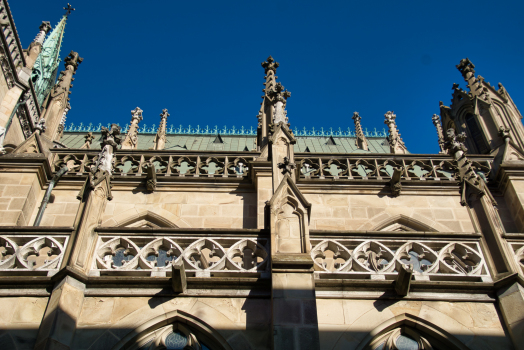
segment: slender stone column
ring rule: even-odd
[[[120,128],[114,123],[110,129],[102,128],[103,139],[101,143],[102,148],[97,161],[78,196],[81,202],[75,223],[75,229],[71,236],[69,245],[66,249],[62,269],[56,276],[60,279],[55,286],[50,297],[44,318],[39,329],[35,350],[66,350],[71,348],[77,321],[81,311],[84,298],[85,284],[80,281],[88,273],[96,242],[97,235],[94,229],[98,225],[105,208],[107,201],[111,199],[110,180],[114,150],[121,141],[120,136]]]
[[[88,274],[95,246],[97,235],[94,229],[98,226],[106,206],[108,200],[112,200],[110,180],[112,173],[114,151],[121,142],[120,133],[120,127],[115,124],[111,124],[111,129],[102,128],[103,139],[101,143],[102,150],[99,155],[97,162],[89,174],[83,187],[78,196],[81,203],[75,222],[75,236],[76,241],[70,259],[69,266],[84,274]]]
[[[515,349],[524,349],[524,302],[524,289],[516,280],[517,273],[510,260],[512,255],[502,237],[504,230],[495,207],[496,203],[485,183],[475,172],[470,161],[466,156],[467,148],[463,145],[467,135],[463,133],[455,135],[455,129],[447,129],[447,139],[444,146],[447,151],[454,156],[459,172],[461,191],[461,204],[469,207],[473,215],[475,224],[482,235],[482,243],[491,273],[495,281],[495,285],[497,289],[498,303],[513,342]]]
[[[77,320],[80,315],[84,298],[85,284],[69,276],[67,276],[56,284],[49,299],[47,308],[38,333],[35,350],[61,350],[70,349],[76,328]]]
[[[311,205],[305,198],[295,184],[295,170],[293,145],[296,141],[288,127],[287,120],[279,119],[273,127],[273,134],[269,137],[270,157],[272,165],[273,195],[268,204],[271,239],[272,302],[272,309],[273,349],[284,350],[302,350],[307,349],[316,350],[320,348],[316,305],[315,284],[313,270],[314,262],[310,255],[311,245],[309,237],[309,223],[311,211]]]

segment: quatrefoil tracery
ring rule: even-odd
[[[4,236],[0,236],[0,270],[9,269],[45,270],[52,270],[57,269],[64,250],[62,244],[52,237],[37,237],[29,241],[22,244],[17,244],[15,240]]]
[[[205,238],[199,239],[184,247],[173,239],[167,237],[155,239],[141,247],[131,239],[124,237],[115,237],[104,243],[97,249],[96,260],[96,268],[106,270],[149,270],[166,271],[171,269],[171,265],[181,258],[186,270],[225,270],[248,271],[257,271],[266,269],[269,255],[265,247],[254,239],[243,239],[233,244],[227,251],[216,240]]]
[[[414,241],[406,242],[396,249],[391,249],[381,242],[375,241],[365,241],[359,244],[352,250],[334,240],[323,240],[312,249],[311,255],[315,263],[316,270],[327,272],[353,272],[386,273],[397,272],[401,264],[413,265],[416,274],[432,274],[439,273],[444,274],[481,275],[486,273],[484,260],[478,252],[466,244],[460,243],[437,243],[438,252],[423,243]],[[524,252],[524,247],[520,250]]]

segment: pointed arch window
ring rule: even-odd
[[[212,348],[207,346],[197,335],[184,325],[176,323],[160,329],[146,337],[140,340],[137,350],[212,350]]]
[[[374,350],[438,350],[438,348],[432,346],[430,342],[425,338],[413,329],[409,327],[401,327],[388,332],[378,339],[374,341],[371,348]]]
[[[469,132],[478,152],[481,154],[485,154],[489,152],[489,149],[486,143],[481,129],[478,124],[474,115],[470,113],[468,113],[465,118],[465,119]]]

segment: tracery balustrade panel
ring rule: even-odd
[[[56,235],[52,234],[48,235],[34,235],[30,234],[26,235],[14,235],[1,233],[0,236],[0,275],[8,276],[11,275],[36,276],[52,276],[58,272],[63,259],[65,250],[69,239],[69,235]]]
[[[152,236],[100,235],[94,255],[93,264],[90,275],[95,276],[105,275],[122,276],[171,276],[172,265],[181,260],[189,276],[200,277],[220,276],[225,277],[267,277],[269,270],[269,237],[216,236],[200,236],[177,234],[178,235]]]
[[[328,239],[314,238],[310,240],[312,245],[311,256],[315,263],[314,267],[320,278],[371,279],[394,279],[402,264],[413,266],[415,280],[454,281],[491,281],[489,273],[479,243],[474,241],[422,240],[360,239]]]
[[[221,156],[215,155],[186,155],[180,154],[174,155],[129,153],[119,151],[115,153],[113,168],[113,174],[117,176],[138,176],[146,174],[148,165],[154,164],[157,176],[196,177],[221,177],[240,178],[247,177],[249,173],[249,167],[248,162],[254,158],[241,155]],[[79,152],[73,152],[69,153],[62,151],[56,153],[53,165],[53,170],[58,171],[61,167],[66,166],[70,169],[68,175],[85,175],[90,171],[91,167],[95,165],[98,157],[98,153],[93,151]]]
[[[513,253],[515,261],[520,270],[519,272],[524,275],[524,241],[520,240],[516,241],[511,240],[513,241],[508,241],[508,245],[510,246],[511,250]],[[521,236],[521,233],[517,235]]]
[[[455,161],[450,157],[422,158],[392,156],[386,157],[346,157],[334,156],[304,157],[301,155],[295,158],[297,164],[299,168],[298,177],[305,180],[318,179],[375,180],[390,180],[394,172],[394,169],[402,169],[401,180],[414,180],[422,181],[426,180],[445,181],[456,181],[458,175]],[[478,174],[487,180],[491,167],[491,160],[487,159],[479,159],[473,158],[472,163],[473,167]]]

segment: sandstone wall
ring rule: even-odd
[[[37,201],[42,195],[42,191],[36,174],[32,173],[23,174],[19,173],[0,173],[0,225],[5,226],[11,226],[15,225],[20,226],[31,225],[30,218],[35,208]]]
[[[0,297],[0,349],[33,349],[35,344],[40,324],[47,306],[48,297]]]
[[[73,343],[72,348],[77,350],[92,349],[109,349],[130,332],[145,323],[149,320],[172,311],[179,310],[184,311],[200,319],[211,326],[222,335],[235,350],[264,349],[269,349],[271,340],[270,321],[270,299],[236,298],[207,298],[185,297],[181,298],[139,297],[86,297],[84,301]]]
[[[456,302],[385,300],[349,300],[317,299],[318,320],[322,350],[343,350],[356,349],[364,338],[373,330],[383,323],[405,313],[422,318],[449,333],[471,349],[513,349],[509,336],[505,333],[494,304],[481,302]]]
[[[337,230],[374,230],[378,225],[401,215],[415,219],[440,232],[474,232],[467,208],[461,206],[459,194],[455,196],[449,195],[445,196],[417,194],[403,194],[395,198],[380,194],[311,194],[304,194],[312,206],[311,229]]]
[[[80,202],[76,197],[79,191],[77,190],[63,190],[56,188],[52,192],[51,198],[44,213],[40,226],[73,226],[74,222]],[[43,192],[39,198],[31,219],[30,224],[33,224],[37,214],[45,192]]]
[[[505,195],[506,202],[512,217],[514,221],[517,232],[524,233],[524,181],[511,180],[508,185]]]
[[[216,192],[212,191],[198,192],[158,192],[150,193],[138,191],[113,191],[113,200],[108,203],[102,221],[102,226],[121,226],[143,217],[149,213],[160,216],[177,226],[183,228],[256,228],[256,192]]]

